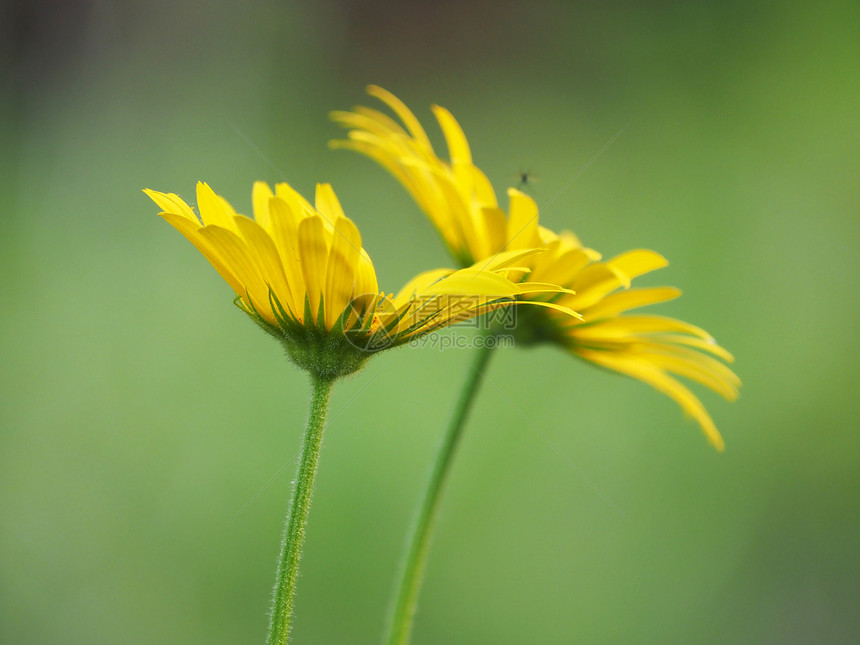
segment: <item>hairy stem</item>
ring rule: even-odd
[[[334,379],[326,379],[312,375],[313,391],[306,431],[300,457],[298,470],[287,515],[286,526],[282,542],[272,604],[268,645],[284,645],[288,642],[298,569],[310,504],[313,484],[316,471],[330,393]]]

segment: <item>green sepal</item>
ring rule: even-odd
[[[320,378],[331,379],[347,375],[360,369],[372,353],[366,350],[359,339],[350,339],[344,332],[345,322],[349,312],[344,312],[331,330],[325,330],[324,305],[321,300],[317,322],[313,322],[309,300],[305,298],[305,316],[306,324],[302,324],[290,315],[270,287],[268,295],[277,324],[273,324],[262,317],[248,296],[247,302],[238,296],[233,302],[254,321],[258,326],[282,344],[289,358],[301,368]]]

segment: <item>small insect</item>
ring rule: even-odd
[[[517,181],[516,189],[523,191],[527,189],[533,189],[534,183],[539,179],[529,170],[521,171],[512,177]]]

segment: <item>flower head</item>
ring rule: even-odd
[[[400,120],[401,124],[379,110],[359,106],[350,112],[332,112],[332,119],[349,129],[347,140],[332,141],[332,146],[356,150],[379,162],[403,184],[440,233],[451,254],[463,265],[489,260],[497,254],[530,248],[543,248],[546,252],[529,256],[524,262],[531,280],[556,284],[565,290],[556,294],[532,294],[528,300],[546,300],[581,313],[581,318],[562,317],[550,308],[518,308],[516,336],[521,343],[553,342],[581,358],[648,383],[677,402],[700,426],[709,440],[720,451],[724,443],[711,418],[698,398],[674,376],[689,378],[732,400],[737,396],[740,380],[721,360],[731,362],[733,357],[701,329],[682,321],[654,315],[628,314],[631,310],[677,298],[681,291],[671,287],[631,288],[631,280],[667,265],[665,258],[651,250],[632,250],[604,262],[596,250],[585,247],[573,233],[557,234],[539,224],[537,203],[529,196],[513,188],[508,188],[509,212],[501,210],[489,179],[473,164],[469,144],[457,121],[444,107],[431,107],[447,143],[450,160],[439,159],[418,119],[399,99],[381,88],[370,85],[368,93],[384,102]]]
[[[416,336],[515,303],[519,295],[535,292],[559,292],[558,286],[512,281],[506,277],[509,272],[521,273],[520,261],[537,252],[532,250],[501,254],[491,263],[459,270],[439,269],[417,275],[396,294],[380,293],[375,270],[355,224],[346,217],[334,192],[328,184],[318,184],[314,207],[286,183],[277,184],[274,191],[264,182],[256,182],[253,191],[254,219],[239,214],[204,182],[197,185],[198,218],[191,207],[177,195],[145,190],[162,210],[161,215],[195,245],[236,293],[236,304],[265,330],[283,342],[290,357],[304,368],[323,376],[339,376],[359,369],[370,354],[407,342]]]

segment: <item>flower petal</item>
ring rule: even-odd
[[[687,388],[678,381],[658,368],[643,362],[635,357],[623,354],[577,349],[576,352],[584,358],[597,364],[622,373],[644,382],[673,399],[682,409],[696,420],[711,444],[719,451],[724,451],[724,442],[710,416],[699,399]]]
[[[452,165],[461,164],[468,165],[472,165],[472,158],[470,148],[468,142],[462,129],[459,124],[450,112],[446,109],[434,104],[431,108],[441,128],[447,144],[449,155]]]
[[[586,320],[591,321],[616,315],[629,310],[674,299],[681,295],[681,291],[673,287],[656,287],[654,288],[642,288],[634,289],[609,295],[582,312]]]
[[[650,332],[678,332],[698,337],[706,341],[713,341],[712,337],[705,330],[685,322],[669,317],[650,315],[627,315],[608,319],[591,324],[583,324],[570,332],[580,339],[595,338],[615,338]]]
[[[377,278],[374,267],[370,258],[364,249],[362,249],[355,273],[355,294],[360,296],[373,294],[377,294],[379,290]]]
[[[629,278],[610,263],[597,263],[585,267],[573,280],[570,287],[577,295],[565,299],[565,304],[579,311],[586,309],[597,302],[609,293],[623,286],[629,286]]]
[[[432,149],[429,139],[419,122],[412,112],[394,95],[380,87],[374,85],[370,85],[366,88],[368,94],[377,98],[385,103],[394,111],[404,124],[411,135],[423,144]]]
[[[305,217],[314,213],[315,210],[307,200],[287,183],[277,183],[275,186],[275,196],[285,201],[298,218]]]
[[[668,265],[668,261],[660,254],[648,249],[638,249],[625,252],[608,261],[613,267],[628,277],[629,280],[664,267]]]
[[[237,213],[225,199],[215,194],[213,190],[204,182],[197,182],[197,202],[201,219],[204,225],[215,225],[230,230],[234,230],[233,218]]]
[[[267,183],[260,181],[254,182],[252,193],[252,200],[254,219],[267,233],[271,234],[271,222],[269,208],[269,201],[274,195]]]
[[[311,314],[315,323],[319,322],[317,318],[325,279],[328,254],[328,247],[323,220],[319,215],[303,218],[298,227],[298,251]]]
[[[483,229],[485,233],[487,252],[488,254],[500,252],[506,248],[508,222],[505,213],[497,207],[485,207],[481,209],[481,214],[483,218]]]
[[[208,241],[216,250],[226,265],[230,267],[235,274],[241,286],[237,293],[244,300],[251,299],[250,303],[265,319],[274,324],[276,320],[271,308],[268,296],[268,288],[245,242],[234,231],[215,225],[208,225],[200,229],[199,235]]]
[[[335,220],[346,217],[339,201],[330,184],[324,183],[318,183],[316,186],[315,205],[316,209],[323,217],[329,226],[333,227]]]
[[[272,238],[281,257],[286,278],[294,297],[294,303],[303,316],[305,295],[305,287],[298,247],[298,228],[303,216],[295,211],[288,203],[279,197],[272,197],[269,202],[270,220],[272,227]]]
[[[344,111],[334,111],[329,114],[329,118],[343,127],[350,129],[364,130],[383,137],[400,136],[407,137],[406,131],[392,119],[378,110],[356,106],[352,112]]]
[[[177,195],[173,193],[163,193],[149,189],[144,189],[143,192],[149,196],[164,212],[177,214],[187,218],[199,227],[200,223],[192,208],[183,200]]]
[[[239,296],[245,296],[245,289],[234,271],[223,259],[218,250],[204,237],[200,235],[201,228],[196,219],[190,220],[187,216],[169,212],[165,212],[160,215],[188,239],[204,256],[234,291]]]
[[[282,306],[296,318],[298,318],[298,312],[303,310],[303,301],[296,301],[285,275],[283,262],[274,242],[267,232],[255,221],[243,216],[236,216],[234,220],[238,231],[247,244],[249,255],[255,263],[262,277],[278,299]]]
[[[329,252],[328,259],[324,298],[325,308],[325,323],[327,330],[332,328],[347,306],[353,295],[355,269],[360,257],[361,247],[361,239],[358,229],[352,221],[345,217],[338,217],[334,222],[334,231]]]
[[[425,291],[432,285],[444,278],[452,274],[454,271],[450,269],[436,269],[420,273],[413,278],[402,287],[394,298],[395,307],[400,307],[411,299],[417,294]]]
[[[506,247],[510,250],[521,248],[532,248],[541,246],[541,241],[538,232],[538,206],[532,198],[518,190],[509,187],[507,192],[509,199],[509,216],[507,232],[508,241]]]

